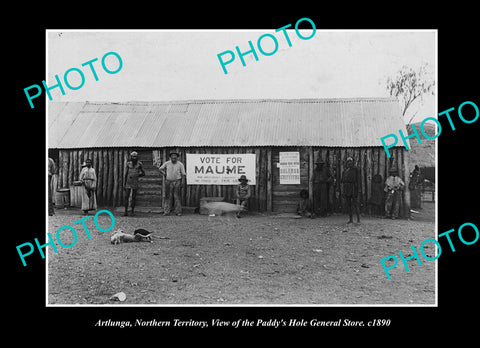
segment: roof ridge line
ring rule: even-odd
[[[254,103],[267,102],[290,103],[314,103],[345,102],[386,102],[397,101],[397,98],[393,97],[347,97],[345,98],[250,98],[228,99],[194,99],[176,100],[154,101],[129,101],[121,102],[99,101],[86,101],[83,103],[94,105],[151,105],[160,104],[158,105],[171,104],[199,104],[222,103]]]

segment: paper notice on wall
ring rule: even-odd
[[[279,171],[280,184],[300,184],[300,156],[299,152],[279,152]]]

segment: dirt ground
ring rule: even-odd
[[[425,203],[423,209],[410,220],[394,220],[369,217],[363,217],[361,224],[346,224],[347,218],[345,214],[313,219],[296,219],[280,215],[250,215],[240,219],[225,217],[210,217],[197,214],[165,217],[159,214],[138,215],[134,217],[115,216],[115,229],[120,228],[129,233],[138,227],[153,231],[153,243],[131,243],[116,245],[110,243],[111,232],[101,232],[96,229],[92,217],[86,222],[91,235],[90,241],[80,225],[73,224],[82,217],[79,210],[57,210],[56,215],[49,218],[49,231],[54,237],[58,228],[65,225],[75,226],[78,236],[76,244],[67,249],[59,247],[56,255],[49,246],[48,263],[48,304],[59,304],[279,304],[435,304],[435,262],[422,260],[422,267],[414,260],[407,261],[410,271],[406,272],[401,262],[390,272],[392,278],[388,280],[379,259],[402,252],[408,256],[412,254],[411,245],[418,247],[424,240],[435,236],[434,203]],[[62,243],[73,243],[73,235],[67,229],[60,233]],[[125,302],[114,302],[108,298],[118,292],[125,292]],[[100,226],[107,228],[111,222],[106,214],[101,214],[98,219]],[[434,251],[431,242],[425,250],[428,256],[433,257]]]

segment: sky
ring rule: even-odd
[[[434,79],[436,68],[436,31],[332,31],[318,30],[310,40],[301,40],[293,30],[287,30],[292,46],[288,45],[283,33],[270,29],[261,30],[145,31],[87,31],[47,30],[47,86],[56,85],[54,75],[58,75],[62,82],[67,69],[78,68],[84,72],[86,82],[78,91],[66,88],[63,96],[58,88],[51,90],[53,101],[100,101],[106,102],[191,100],[195,99],[332,98],[367,97],[389,97],[384,83],[388,76],[393,76],[404,64],[415,69],[423,63],[428,63]],[[236,54],[234,62],[225,66],[229,74],[224,74],[217,55],[228,50],[235,51],[237,45],[243,53],[249,50],[249,39],[253,44],[258,55],[257,62],[251,53],[245,56],[245,68]],[[413,122],[418,122],[427,117],[436,116],[436,96],[429,96],[421,103],[412,104],[412,111],[418,112]],[[102,56],[111,51],[119,53],[123,63],[122,69],[116,74],[106,74],[101,65]],[[257,39],[265,33],[274,35],[278,42],[278,51],[270,56],[261,55],[257,47]],[[111,54],[104,61],[109,70],[116,70],[119,64]],[[67,76],[71,86],[79,85],[81,81],[78,73],[72,72]],[[262,50],[269,52],[274,49],[273,41],[267,37],[262,42]],[[89,67],[81,64],[98,57],[93,64],[99,80],[95,81]],[[307,38],[313,32],[305,28],[299,33]]]

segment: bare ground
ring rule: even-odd
[[[407,256],[412,254],[412,244],[418,248],[425,239],[434,237],[434,203],[424,203],[424,209],[411,220],[394,220],[364,217],[361,224],[347,225],[345,215],[313,219],[295,219],[281,216],[251,215],[241,219],[196,215],[172,216],[164,217],[158,214],[141,215],[133,217],[115,216],[115,227],[130,233],[138,227],[154,231],[153,243],[133,243],[114,245],[110,243],[111,232],[101,232],[96,229],[92,218],[86,221],[92,238],[88,240],[81,226],[73,223],[82,217],[76,210],[59,211],[49,219],[49,231],[54,235],[58,228],[65,225],[75,226],[78,236],[76,244],[67,249],[59,247],[56,255],[49,246],[48,265],[48,304],[294,304],[435,304],[435,262],[422,260],[422,267],[414,260],[407,261],[410,271],[406,272],[401,262],[392,272],[388,280],[379,260],[390,255],[398,255],[400,249]],[[64,245],[73,242],[73,235],[67,229],[59,234]],[[121,291],[127,295],[126,302],[113,302],[109,296]],[[107,215],[100,214],[99,225],[107,228],[110,222]],[[431,257],[435,256],[431,243],[427,243],[426,254]]]

